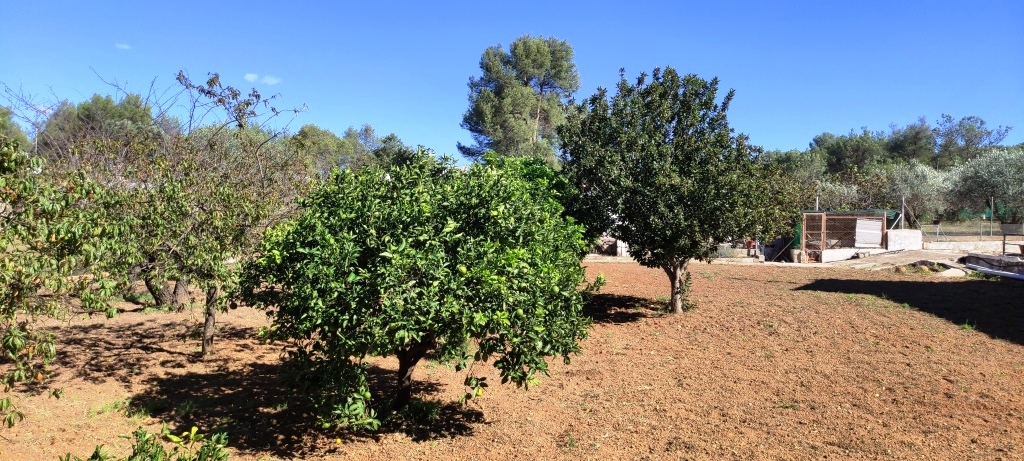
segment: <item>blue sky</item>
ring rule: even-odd
[[[115,93],[102,79],[119,82],[133,92],[148,94],[151,81],[157,90],[175,88],[174,74],[183,69],[200,82],[211,72],[218,72],[226,84],[279,96],[277,108],[306,106],[308,110],[289,123],[292,131],[309,122],[339,133],[367,122],[381,135],[394,131],[406,144],[422,144],[440,153],[456,154],[455,143],[472,141],[459,124],[468,104],[466,82],[479,72],[479,56],[489,45],[505,45],[525,34],[563,38],[574,47],[581,85],[577,100],[616,83],[620,67],[630,79],[659,65],[720,80],[722,87],[737,90],[729,115],[733,127],[768,149],[803,149],[820,132],[843,134],[855,129],[887,130],[890,124],[906,125],[925,115],[932,124],[943,114],[980,116],[991,125],[1014,126],[1004,144],[1024,143],[1024,1],[697,2],[679,1],[501,2],[278,2],[256,1],[181,2],[5,0],[0,38],[0,82],[43,99],[87,100],[93,93]]]

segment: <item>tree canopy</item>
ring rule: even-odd
[[[304,376],[296,391],[312,397],[326,421],[369,427],[377,425],[362,359],[367,356],[398,356],[399,367],[394,409],[405,407],[411,397],[411,375],[416,365],[430,350],[442,362],[455,362],[460,369],[471,360],[493,363],[505,381],[527,387],[548,370],[545,357],[560,356],[565,360],[578,349],[589,322],[581,313],[582,299],[578,287],[585,281],[580,261],[589,248],[580,227],[562,217],[562,208],[543,183],[524,180],[522,167],[505,167],[501,164],[473,164],[466,172],[423,153],[407,166],[384,169],[377,167],[339,171],[302,201],[301,215],[267,232],[258,253],[260,257],[245,266],[242,293],[245,301],[268,310],[273,320],[270,338],[295,342],[291,357]],[[466,377],[470,397],[481,395],[486,384],[484,378]]]
[[[18,143],[22,149],[27,149],[30,144],[28,138],[17,122],[14,119],[14,112],[9,108],[4,106],[0,106],[0,135]]]
[[[507,52],[499,45],[486,49],[480,60],[481,76],[469,78],[469,108],[463,118],[462,127],[471,132],[475,142],[474,146],[458,145],[460,152],[468,158],[479,159],[490,150],[504,156],[530,156],[542,158],[553,164],[557,145],[556,127],[564,121],[564,102],[579,88],[579,78],[573,59],[573,48],[565,41],[554,38],[534,37],[527,35],[514,40]]]
[[[950,200],[953,206],[961,209],[976,210],[988,207],[990,199],[994,199],[997,203],[995,215],[1002,223],[1012,224],[1024,222],[1024,148],[1005,148],[992,151],[974,158],[950,172],[951,179],[949,188]]]
[[[100,156],[110,161],[111,152],[128,145],[144,145],[152,142],[161,135],[162,126],[153,115],[153,107],[139,94],[128,93],[116,102],[110,95],[94,94],[91,99],[75,104],[64,100],[50,113],[37,137],[38,153],[53,162],[75,166],[83,162],[99,163]],[[163,123],[170,128],[175,123]]]
[[[315,172],[322,179],[326,179],[333,167],[357,169],[373,164],[385,166],[395,164],[405,164],[416,155],[416,150],[403,144],[400,138],[393,133],[381,137],[377,136],[372,126],[365,124],[358,130],[350,126],[341,137],[328,130],[311,124],[301,126],[299,131],[290,137],[291,144],[311,170]]]
[[[105,300],[115,292],[115,283],[104,276],[106,265],[111,259],[111,247],[126,228],[105,205],[108,190],[80,173],[63,178],[50,174],[44,161],[23,151],[19,143],[0,135],[0,365],[4,365],[0,378],[0,386],[6,395],[18,382],[43,382],[50,373],[48,366],[57,350],[54,332],[35,328],[33,321],[39,317],[64,319],[75,313],[105,312],[109,315],[113,314]],[[11,426],[24,417],[8,395],[0,400],[0,417],[5,425]]]
[[[779,171],[754,159],[761,149],[748,143],[746,135],[735,135],[725,116],[735,93],[730,91],[718,102],[718,79],[707,81],[693,75],[680,76],[672,67],[663,71],[657,69],[649,76],[643,73],[632,86],[623,75],[617,87],[618,93],[609,99],[604,89],[572,109],[567,123],[558,130],[563,144],[563,170],[583,193],[584,200],[602,203],[607,214],[614,217],[610,235],[629,243],[631,256],[645,266],[663,268],[671,281],[673,311],[683,310],[688,287],[687,263],[692,259],[709,260],[717,255],[717,243],[746,236],[769,236],[793,214],[785,181],[778,177]]]
[[[1012,127],[1006,127],[1000,126],[993,129],[988,128],[984,120],[976,116],[967,116],[957,120],[949,114],[942,114],[941,119],[933,130],[937,141],[938,149],[935,160],[937,168],[949,167],[978,157],[984,150],[999,145],[1005,138]]]

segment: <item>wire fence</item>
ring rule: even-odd
[[[961,222],[930,224],[921,224],[922,237],[927,241],[939,241],[948,240],[955,237],[959,238],[966,237],[1001,237],[1003,233],[999,224],[986,221],[971,221],[967,222]]]

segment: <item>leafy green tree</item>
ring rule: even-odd
[[[860,210],[874,208],[891,208],[899,205],[899,197],[892,194],[891,173],[893,165],[880,165],[862,169],[852,169],[828,176],[817,183],[817,193],[820,209],[837,211]],[[810,208],[811,203],[802,203],[804,208]]]
[[[59,167],[75,169],[84,164],[98,165],[108,163],[107,169],[115,169],[127,161],[118,157],[117,153],[129,148],[147,144],[152,145],[161,135],[161,126],[152,115],[152,107],[139,94],[128,94],[116,101],[110,96],[95,95],[89,100],[75,105],[65,100],[50,114],[38,136],[39,153]]]
[[[886,149],[892,158],[906,162],[913,161],[925,163],[931,163],[934,159],[936,151],[936,144],[935,133],[924,117],[920,117],[916,123],[900,128],[893,125],[887,141]]]
[[[870,132],[865,126],[859,134],[853,131],[846,135],[837,136],[831,133],[825,133],[814,137],[807,152],[812,156],[824,158],[829,172],[834,174],[856,169],[863,169],[872,167],[885,162],[888,158],[886,147],[886,137],[880,133]]]
[[[553,38],[534,37],[528,35],[515,39],[507,52],[500,45],[487,48],[480,59],[481,77],[471,77],[469,83],[469,108],[463,118],[462,127],[471,132],[475,142],[474,146],[458,145],[460,151],[466,158],[479,159],[490,150],[505,156],[532,156],[542,158],[553,164],[557,145],[556,127],[565,121],[564,102],[579,88],[579,78],[573,59],[573,50],[566,41]]]
[[[957,120],[947,114],[942,114],[941,120],[937,121],[937,126],[933,129],[938,145],[935,161],[936,169],[947,168],[962,162],[971,160],[979,156],[987,149],[999,145],[1005,138],[1012,127],[1006,127],[1000,126],[994,129],[989,129],[985,121],[978,116],[967,116]]]
[[[746,135],[735,135],[725,116],[734,94],[731,90],[717,103],[718,79],[707,81],[694,75],[680,76],[673,68],[655,69],[651,77],[643,73],[632,86],[622,76],[617,94],[609,99],[605,88],[570,111],[569,121],[558,130],[563,146],[563,168],[573,184],[584,192],[584,199],[604,204],[607,214],[615,218],[610,235],[629,243],[631,256],[644,266],[662,268],[670,279],[672,311],[681,312],[688,301],[689,275],[686,270],[690,259],[709,260],[717,255],[717,243],[746,236],[769,236],[793,217],[792,198],[779,169],[766,162],[753,161],[760,148],[749,144]]]
[[[949,183],[948,174],[916,161],[896,165],[889,174],[889,190],[890,200],[893,206],[906,205],[904,217],[911,226],[919,227],[921,220],[926,216],[935,216],[947,208],[946,201]]]
[[[398,137],[392,133],[381,138],[377,137],[372,126],[365,124],[358,130],[350,126],[345,132],[344,136],[340,137],[329,131],[313,125],[305,125],[290,139],[294,147],[310,166],[323,180],[327,177],[331,169],[337,167],[343,169],[347,168],[358,169],[376,163],[381,165],[404,164],[416,156],[416,150],[404,145]]]
[[[47,366],[55,356],[57,340],[52,332],[34,329],[35,323],[39,318],[65,319],[76,313],[113,312],[105,300],[116,291],[116,283],[101,276],[113,241],[126,230],[118,217],[105,205],[106,190],[80,173],[64,178],[51,174],[41,158],[23,153],[18,142],[0,137],[0,274],[0,384],[6,394],[19,382],[43,382],[49,374]],[[0,400],[0,415],[6,425],[11,426],[23,417],[9,395]]]
[[[293,146],[308,165],[308,168],[322,178],[326,178],[333,167],[342,167],[348,163],[348,159],[344,157],[343,140],[331,131],[310,124],[301,127],[299,131],[289,139]]]
[[[245,264],[241,294],[247,302],[267,310],[273,321],[269,337],[293,342],[289,354],[302,373],[295,392],[312,397],[326,423],[339,422],[355,427],[374,427],[379,423],[371,406],[363,359],[368,356],[397,356],[399,365],[393,409],[405,408],[412,395],[412,374],[418,362],[430,351],[442,362],[455,362],[460,370],[471,360],[494,363],[504,381],[527,387],[548,371],[546,357],[561,356],[567,363],[590,323],[582,313],[580,286],[585,280],[580,262],[589,247],[579,227],[562,217],[563,210],[545,183],[524,180],[521,168],[475,164],[464,172],[423,152],[409,165],[384,170],[378,167],[340,171],[303,200],[300,216],[267,232],[256,259]],[[468,398],[482,394],[486,379],[467,375]]]
[[[216,315],[227,307],[225,293],[236,286],[238,271],[229,261],[251,253],[265,227],[286,217],[296,196],[304,190],[310,170],[278,134],[260,128],[258,107],[262,97],[255,90],[246,95],[232,87],[222,85],[217,74],[212,74],[205,84],[195,84],[181,72],[179,80],[192,97],[200,113],[222,110],[226,118],[215,124],[202,126],[177,136],[170,136],[157,146],[158,154],[153,160],[135,165],[129,171],[134,175],[123,177],[117,192],[123,197],[119,211],[135,231],[121,248],[121,273],[130,279],[137,274],[159,286],[170,279],[197,285],[206,295],[202,340],[202,357],[212,354]]]
[[[342,137],[342,142],[344,154],[346,161],[342,166],[354,169],[362,168],[371,164],[375,161],[371,153],[372,150],[377,147],[377,140],[374,129],[368,124],[364,124],[358,131],[353,127],[348,127]]]
[[[393,166],[404,166],[414,162],[420,155],[420,151],[402,143],[401,139],[393,133],[377,140],[374,147],[371,152],[377,165],[386,168]]]
[[[979,156],[954,169],[950,173],[949,200],[953,209],[962,209],[975,211],[987,208],[992,197],[997,202],[995,217],[1005,224],[1015,224],[1024,222],[1024,149],[1015,148],[995,149]]]
[[[822,152],[809,150],[801,151],[793,149],[788,151],[767,151],[760,157],[763,161],[773,164],[780,168],[785,180],[793,186],[797,199],[798,207],[802,209],[814,209],[815,201],[819,193],[820,185],[828,181],[830,176],[827,172],[826,161]]]
[[[12,110],[8,107],[0,106],[0,136],[6,137],[8,139],[18,142],[23,148],[27,148],[30,144],[28,138],[13,117],[14,115]]]

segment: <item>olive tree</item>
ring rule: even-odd
[[[609,233],[629,244],[631,256],[644,266],[662,268],[670,279],[673,312],[683,311],[690,282],[686,267],[691,259],[710,260],[716,256],[718,243],[747,236],[769,237],[797,211],[791,204],[790,183],[781,178],[780,170],[768,162],[754,161],[761,149],[749,144],[747,136],[734,134],[725,117],[734,92],[730,91],[718,102],[718,79],[707,81],[693,75],[682,76],[670,67],[663,72],[656,68],[651,76],[642,74],[633,86],[622,76],[615,96],[609,98],[605,89],[572,108],[567,123],[557,131],[562,142],[563,170],[582,194],[582,199],[601,205],[614,220]]]
[[[567,363],[590,323],[581,312],[583,301],[579,288],[585,279],[580,262],[590,244],[582,236],[582,227],[563,217],[561,206],[544,183],[525,180],[522,168],[507,168],[502,164],[474,164],[463,172],[447,160],[437,161],[424,152],[409,164],[385,170],[377,166],[337,172],[302,200],[300,216],[267,231],[256,258],[244,265],[241,295],[246,302],[267,310],[273,321],[269,337],[293,342],[289,351],[303,378],[296,391],[312,397],[326,423],[338,422],[354,427],[375,427],[379,423],[371,406],[363,359],[368,356],[397,356],[397,392],[390,408],[398,410],[409,404],[412,393],[412,374],[418,362],[429,353],[460,370],[472,361],[492,361],[504,381],[527,387],[548,371],[546,357],[561,356]],[[469,398],[483,393],[485,378],[466,376]]]
[[[890,170],[889,192],[891,200],[897,206],[905,203],[905,217],[910,225],[918,227],[922,218],[931,215],[936,215],[946,209],[946,202],[948,186],[948,173],[935,169],[928,165],[915,161],[897,165]]]
[[[991,197],[997,202],[995,217],[1005,224],[1016,224],[1024,222],[1024,148],[1008,148],[1006,149],[994,149],[977,157],[954,169],[950,173],[949,197],[950,205],[958,209],[977,210],[987,208]]]

